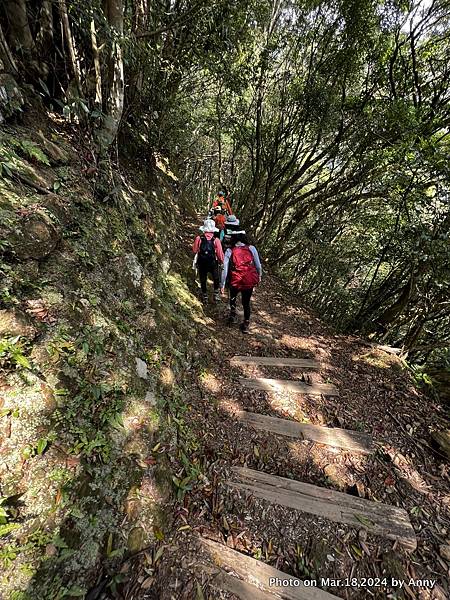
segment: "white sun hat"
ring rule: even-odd
[[[215,224],[214,220],[210,219],[206,219],[204,222],[203,226],[200,227],[200,231],[204,233],[214,233],[219,231],[219,230],[215,225]]]

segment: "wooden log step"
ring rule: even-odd
[[[407,513],[404,509],[360,498],[347,494],[301,482],[267,474],[246,468],[232,467],[237,481],[227,481],[228,485],[251,493],[255,496],[277,504],[328,519],[335,522],[347,524],[359,528],[365,528],[370,533],[391,539],[396,540],[409,550],[415,550],[417,546],[416,536]]]
[[[276,391],[283,392],[290,392],[313,395],[320,395],[339,396],[339,393],[336,387],[332,384],[307,384],[303,382],[292,380],[285,380],[261,378],[242,378],[238,381],[245,387],[252,389],[266,390],[272,392]]]
[[[217,576],[216,585],[223,584],[222,588],[233,593],[243,600],[266,600],[278,598],[284,600],[338,600],[337,597],[319,588],[305,586],[302,580],[286,574],[256,559],[231,549],[224,545],[207,539],[200,539],[204,550],[209,554],[217,569]],[[224,568],[231,570],[242,579],[237,579],[229,575],[224,578]],[[274,584],[281,581],[290,580],[292,584],[288,587]],[[233,583],[229,578],[234,579]],[[254,595],[250,594],[253,590]]]
[[[213,583],[216,588],[233,594],[242,600],[274,600],[275,596],[272,594],[262,590],[259,588],[222,571],[214,579]]]
[[[355,452],[370,454],[374,451],[373,437],[369,434],[338,428],[332,428],[302,423],[280,418],[244,411],[240,411],[235,414],[241,421],[248,424],[256,429],[298,439],[310,440],[319,443]]]
[[[278,367],[304,368],[318,369],[320,368],[320,364],[317,360],[309,359],[287,358],[281,357],[268,357],[246,356],[235,356],[230,359],[230,364],[234,366],[245,365],[271,366]]]

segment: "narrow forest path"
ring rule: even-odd
[[[200,483],[184,496],[177,518],[177,529],[167,542],[165,556],[159,568],[159,599],[292,599],[445,598],[448,566],[439,552],[447,544],[450,527],[447,465],[429,446],[430,410],[439,418],[439,407],[421,397],[398,358],[351,336],[334,335],[324,324],[297,304],[286,284],[266,274],[254,297],[251,335],[243,336],[237,326],[226,327],[227,302],[204,307],[206,326],[197,340],[199,352],[209,358],[197,381],[198,393],[191,395],[186,420],[193,435],[192,454],[189,458],[201,470]],[[318,581],[315,588],[292,581],[290,588],[269,586],[269,577]],[[415,585],[412,580],[428,580],[436,582]]]

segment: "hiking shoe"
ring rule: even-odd
[[[220,292],[214,292],[213,299],[214,302],[216,303],[220,301]]]
[[[230,313],[227,320],[227,324],[230,326],[234,324],[236,324],[237,320],[236,314],[231,312]]]
[[[249,322],[250,321],[246,320],[240,325],[240,329],[242,333],[247,334],[249,333]]]
[[[205,305],[209,304],[208,303],[208,295],[206,294],[202,294],[201,299],[202,303]]]

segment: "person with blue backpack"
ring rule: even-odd
[[[218,237],[214,237],[218,230],[213,219],[206,219],[202,227],[200,227],[201,235],[197,236],[192,247],[195,256],[194,260],[197,268],[201,286],[202,300],[204,304],[208,304],[207,282],[208,274],[211,274],[214,286],[214,301],[217,302],[220,297],[220,283],[219,266],[224,262],[224,256],[221,243]]]

